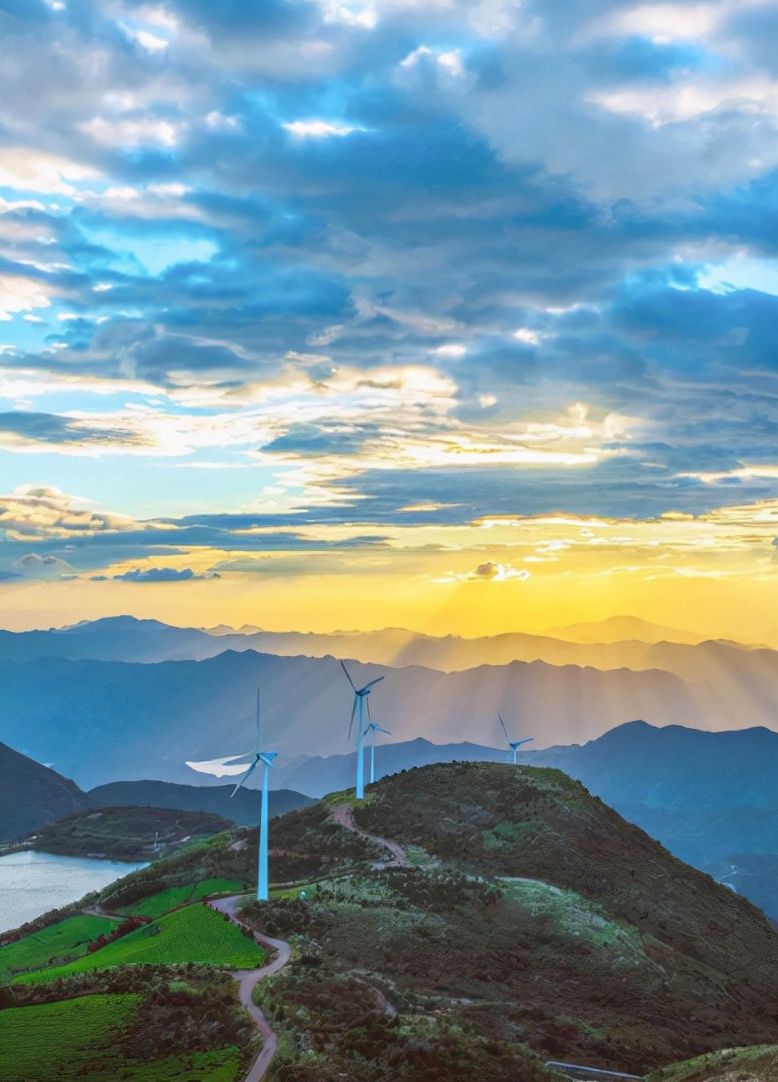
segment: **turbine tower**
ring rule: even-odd
[[[360,800],[364,798],[364,767],[363,738],[365,734],[365,704],[372,688],[384,678],[383,676],[377,678],[370,682],[360,689],[357,688],[348,672],[342,659],[340,664],[354,693],[354,701],[350,721],[348,738],[350,742],[355,717],[357,717],[357,753],[356,776],[356,798]]]
[[[498,716],[499,720],[509,748],[512,756],[512,761],[513,765],[517,765],[517,751],[520,746],[534,740],[532,737],[515,741],[511,741],[502,717],[499,713]]]
[[[232,798],[244,784],[259,764],[263,765],[263,771],[261,795],[261,812],[259,826],[259,850],[257,900],[266,901],[269,897],[268,862],[268,789],[269,771],[278,752],[260,751],[260,691],[258,687],[256,707],[256,748],[253,761],[247,766],[246,762],[236,764],[236,760],[248,758],[253,753],[247,753],[208,761],[198,762],[187,761],[186,765],[195,770],[219,777],[241,775],[231,794]]]
[[[372,739],[370,745],[370,776],[369,780],[371,785],[375,780],[375,749],[376,733],[380,732],[388,735],[392,735],[390,731],[379,726],[371,720],[370,715],[369,699],[368,698],[367,707],[368,724],[363,735],[367,737],[368,733],[372,733]]]

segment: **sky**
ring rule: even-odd
[[[48,627],[121,612],[206,627],[218,623],[304,630],[405,626],[444,635],[536,630],[625,613],[707,634],[758,642],[778,633],[778,429],[776,363],[778,308],[778,7],[770,0],[634,3],[626,0],[207,0],[0,0],[3,114],[0,127],[0,624],[10,628]]]

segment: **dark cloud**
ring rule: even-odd
[[[12,436],[35,442],[56,444],[109,444],[142,445],[145,441],[130,429],[116,427],[98,427],[89,422],[46,413],[16,411],[0,413],[0,438]]]
[[[218,574],[211,572],[199,575],[189,568],[178,570],[170,568],[152,568],[148,569],[135,569],[113,576],[92,576],[92,581],[120,581],[134,583],[165,583],[190,581],[198,579],[204,579],[219,578]]]

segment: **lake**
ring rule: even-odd
[[[133,871],[146,866],[146,863],[130,863],[63,856],[33,851],[24,851],[0,856],[0,932],[14,928],[50,910],[72,903],[88,893],[102,888]]]

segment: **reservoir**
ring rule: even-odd
[[[34,851],[23,851],[0,856],[0,933],[16,927],[52,909],[61,907],[76,901],[89,892],[101,889],[116,880],[146,865],[145,863],[130,863],[63,856]]]

